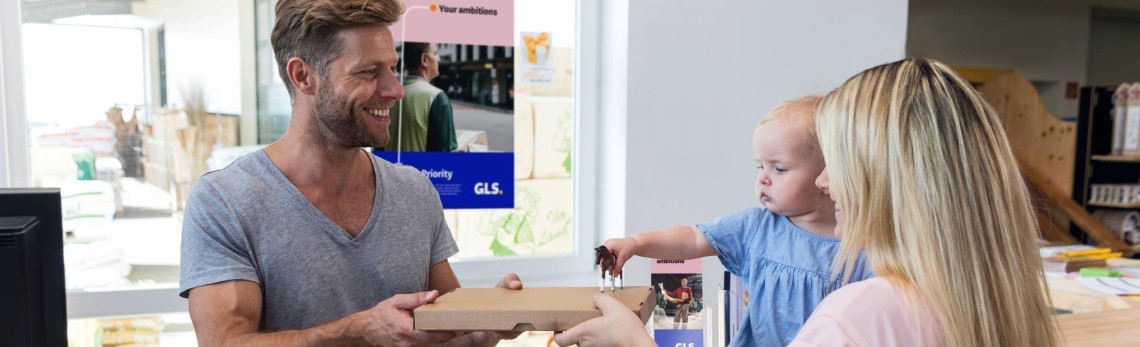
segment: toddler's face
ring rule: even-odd
[[[828,206],[830,201],[815,184],[815,180],[823,169],[824,162],[818,150],[803,125],[783,120],[776,120],[760,126],[754,131],[753,146],[756,165],[759,170],[755,184],[756,193],[762,205],[774,213],[786,216],[799,216]]]

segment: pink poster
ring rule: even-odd
[[[495,46],[514,46],[514,0],[404,0],[407,9],[400,21],[391,26],[396,41],[430,42]]]
[[[701,267],[701,259],[679,260],[672,260],[654,259],[651,265],[651,272],[655,274],[699,274],[702,272]]]

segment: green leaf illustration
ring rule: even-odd
[[[571,157],[570,153],[567,153],[566,157],[562,165],[568,174],[569,173],[571,172]]]
[[[517,254],[509,248],[499,242],[497,236],[492,242],[489,249],[493,252],[494,256],[513,256]]]

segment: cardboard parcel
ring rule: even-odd
[[[525,288],[517,291],[501,288],[459,288],[438,298],[435,302],[416,308],[413,312],[415,330],[454,331],[564,331],[590,319],[601,316],[601,312],[593,305],[592,297],[599,294],[599,287],[568,287],[564,288]],[[644,322],[648,321],[655,306],[655,290],[648,286],[638,286],[611,291],[607,288],[603,294],[612,296],[624,304]]]

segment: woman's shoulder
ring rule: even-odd
[[[920,345],[940,345],[939,328],[920,298],[904,295],[904,290],[884,277],[874,277],[866,280],[849,284],[828,295],[812,314],[797,339],[814,340],[819,338],[829,330],[840,330],[849,341],[854,341],[856,345],[895,346]]]
[[[873,277],[868,279],[848,284],[826,296],[815,312],[840,317],[854,314],[858,315],[881,310],[885,307],[896,306],[902,302],[902,298],[897,291],[887,279],[880,277]]]

